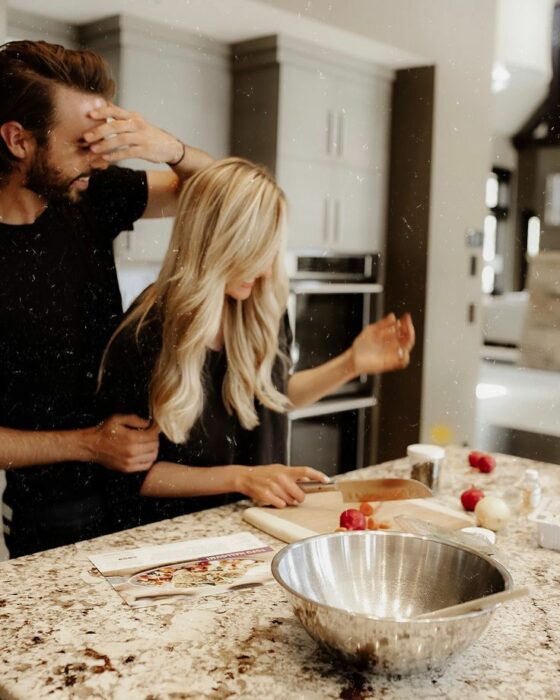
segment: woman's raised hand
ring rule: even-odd
[[[392,313],[379,321],[369,325],[356,337],[351,349],[355,375],[366,374],[379,374],[385,372],[404,368],[409,364],[410,354],[415,342],[415,333],[410,314],[406,313],[398,320]]]
[[[250,467],[238,467],[239,471],[235,490],[264,505],[270,505],[281,509],[289,505],[296,505],[304,501],[305,495],[297,483],[304,481],[319,481],[326,482],[330,479],[321,472],[312,468],[298,466],[290,467],[278,464]]]

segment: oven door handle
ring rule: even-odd
[[[330,283],[307,281],[295,281],[290,284],[290,291],[294,294],[370,294],[381,293],[383,290],[383,285],[374,283]]]
[[[308,418],[312,418],[324,415],[336,414],[347,411],[366,409],[373,407],[377,405],[377,399],[373,396],[366,396],[368,397],[326,400],[320,401],[312,405],[297,409],[288,412],[288,417],[290,421]]]

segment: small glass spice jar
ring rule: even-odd
[[[419,481],[424,484],[436,494],[439,489],[442,468],[445,455],[445,450],[439,446],[427,444],[414,444],[407,447],[407,453],[411,470],[411,478]]]

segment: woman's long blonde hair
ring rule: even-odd
[[[208,348],[222,329],[227,361],[227,368],[222,388],[223,401],[228,412],[235,412],[243,428],[252,429],[258,424],[255,398],[272,411],[283,412],[289,407],[288,399],[274,386],[271,375],[278,352],[278,336],[281,320],[287,304],[288,284],[283,262],[285,199],[281,189],[264,169],[240,158],[229,158],[214,163],[189,179],[181,194],[171,240],[159,276],[113,335],[106,352],[117,335],[130,325],[136,329],[136,338],[152,310],[156,310],[163,323],[162,345],[151,380],[150,403],[152,416],[166,436],[175,443],[186,442],[192,427],[202,412],[204,401],[204,384],[203,369]],[[233,280],[248,280],[257,278],[250,297],[242,302],[225,295],[226,285]],[[261,276],[271,266],[272,273],[267,279]]]

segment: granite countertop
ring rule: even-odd
[[[0,697],[12,699],[103,698],[119,700],[154,700],[190,698],[286,698],[362,700],[369,698],[549,698],[560,698],[560,552],[537,548],[534,527],[519,515],[497,539],[516,584],[531,586],[531,597],[499,608],[482,638],[440,671],[418,676],[387,678],[344,666],[319,649],[295,619],[281,588],[277,584],[217,597],[137,609],[129,608],[88,561],[88,553],[251,530],[263,540],[280,547],[278,541],[254,530],[242,521],[243,504],[239,503],[3,563],[0,568]],[[538,468],[545,491],[560,493],[560,467],[500,455],[495,472],[486,476],[466,467],[466,449],[449,448],[442,493],[442,499],[455,504],[457,495],[472,482],[498,494],[519,478],[526,467]],[[360,475],[408,475],[405,459],[360,471]]]

